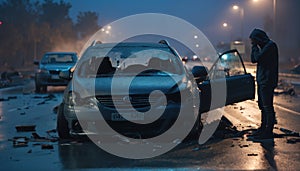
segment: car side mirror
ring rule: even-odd
[[[60,71],[59,73],[59,77],[66,80],[71,80],[72,78],[72,72],[69,70],[63,70],[65,71]]]
[[[186,63],[188,62],[188,57],[186,56],[182,58],[182,61]]]
[[[200,82],[201,82],[207,79],[208,74],[207,69],[208,71],[207,67],[203,66],[194,66],[192,69],[192,73],[194,77],[195,78],[197,83]]]

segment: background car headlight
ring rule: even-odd
[[[49,73],[48,70],[42,69],[38,69],[37,72],[40,73],[45,73],[45,74]]]

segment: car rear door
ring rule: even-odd
[[[234,50],[227,51],[221,54],[218,59],[213,65],[210,70],[208,74],[208,79],[198,84],[198,88],[199,88],[201,92],[200,99],[200,111],[205,112],[216,108],[235,103],[250,99],[254,99],[255,95],[255,86],[254,77],[249,73],[247,73],[241,56],[238,51],[234,49]]]

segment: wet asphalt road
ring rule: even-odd
[[[57,133],[52,129],[56,129],[56,114],[52,109],[61,102],[63,87],[54,88],[50,86],[48,94],[34,94],[34,82],[30,82],[23,87],[11,88],[0,91],[1,96],[0,107],[0,156],[1,170],[66,170],[70,169],[91,170],[200,170],[296,170],[300,168],[300,146],[299,137],[292,136],[279,130],[282,128],[300,132],[299,124],[300,122],[300,107],[299,109],[300,96],[293,96],[282,94],[275,96],[276,110],[278,123],[275,130],[277,137],[272,140],[257,142],[249,140],[246,133],[257,127],[260,119],[255,100],[251,100],[228,106],[224,110],[224,115],[232,122],[239,134],[232,135],[231,132],[222,131],[217,134],[206,143],[202,145],[198,145],[197,141],[190,141],[182,143],[171,151],[165,154],[151,159],[137,160],[124,159],[108,154],[89,141],[83,140],[61,141],[55,141],[57,137]],[[41,137],[34,140],[32,132],[17,132],[15,126],[17,125],[36,125],[34,132]],[[16,137],[26,137],[30,139],[26,146],[14,147],[12,139]],[[159,146],[157,148],[153,150],[159,150]]]

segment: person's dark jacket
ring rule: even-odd
[[[252,44],[251,61],[253,63],[257,63],[257,67],[256,76],[257,84],[260,85],[272,86],[274,89],[277,85],[278,81],[278,48],[276,44],[276,43],[269,39],[269,38],[265,32],[259,29],[254,29],[250,35],[250,38],[255,40],[256,43]]]

